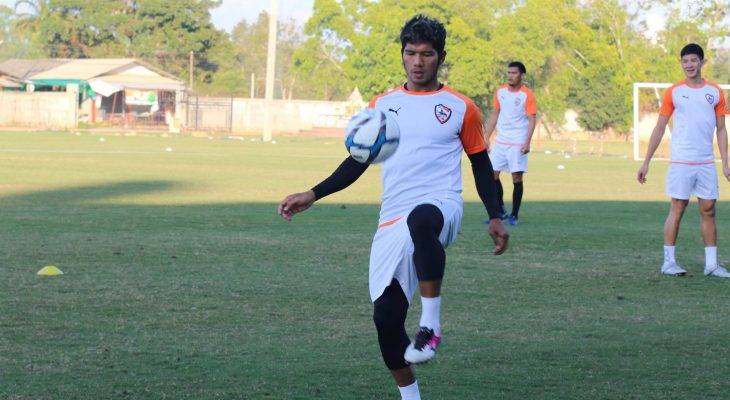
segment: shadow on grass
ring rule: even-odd
[[[277,216],[275,203],[242,203],[187,205],[109,204],[109,198],[173,191],[182,187],[174,181],[133,181],[22,194],[0,198],[0,347],[0,398],[333,398],[366,399],[388,397],[395,391],[382,365],[372,325],[367,287],[369,245],[377,223],[378,206],[322,203],[287,223]],[[702,278],[696,271],[701,252],[695,203],[688,212],[679,243],[696,276],[682,280],[662,280],[655,271],[661,254],[661,227],[668,205],[663,202],[529,202],[523,204],[520,225],[512,228],[512,247],[504,257],[490,257],[482,204],[467,203],[459,240],[448,252],[444,321],[449,340],[437,363],[418,369],[426,393],[435,398],[587,398],[670,398],[721,398],[727,393],[720,383],[728,373],[724,343],[728,318],[718,305],[730,302],[724,282]],[[44,263],[58,264],[67,274],[56,279],[40,279],[33,274]],[[719,203],[720,239],[729,235],[729,206]],[[667,366],[681,365],[683,376],[666,378]],[[416,303],[408,327],[416,325]]]
[[[92,185],[59,189],[43,190],[4,196],[0,196],[0,208],[6,206],[31,204],[43,206],[71,204],[77,204],[89,201],[99,200],[124,196],[131,196],[158,193],[180,189],[182,185],[174,181],[156,180],[151,181],[137,180],[98,185]]]

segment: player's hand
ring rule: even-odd
[[[723,173],[726,178],[729,182],[730,180],[730,166],[726,165],[724,165],[723,168]]]
[[[522,154],[526,154],[530,152],[530,143],[528,142],[521,147],[521,152]]]
[[[494,242],[495,244],[494,255],[501,255],[507,250],[509,238],[509,234],[502,224],[501,220],[499,218],[491,219],[489,226],[489,234]]]
[[[316,200],[314,192],[310,190],[306,192],[292,194],[288,196],[283,200],[281,202],[278,207],[278,214],[288,221],[290,221],[294,214],[302,212],[309,208]]]
[[[637,179],[640,184],[642,184],[646,182],[646,176],[648,175],[648,171],[649,167],[647,163],[643,164],[642,165],[637,174]]]

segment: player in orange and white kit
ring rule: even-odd
[[[507,74],[508,82],[498,88],[493,97],[493,109],[487,122],[486,139],[488,145],[492,133],[496,127],[498,134],[493,145],[490,149],[490,158],[492,162],[502,215],[502,219],[507,219],[511,225],[516,225],[523,195],[523,182],[524,174],[528,168],[528,155],[536,123],[537,105],[533,92],[522,83],[526,70],[525,65],[517,60],[508,64]],[[514,187],[513,194],[512,211],[508,215],[504,209],[503,187],[499,177],[501,171],[511,172]]]
[[[665,275],[684,276],[687,271],[677,263],[675,256],[675,245],[682,217],[691,196],[698,197],[701,219],[701,231],[705,246],[705,275],[726,278],[730,278],[730,273],[718,263],[715,215],[715,204],[718,197],[718,182],[712,147],[713,143],[713,131],[716,131],[718,147],[722,162],[723,175],[730,181],[730,170],[727,151],[728,141],[725,122],[726,104],[723,92],[717,85],[702,78],[701,69],[704,63],[704,51],[698,44],[688,44],[680,52],[685,79],[673,85],[665,91],[657,123],[651,136],[645,160],[637,174],[638,181],[643,184],[646,180],[650,161],[661,141],[670,117],[675,116],[671,137],[671,152],[669,168],[666,179],[666,193],[671,199],[670,210],[664,225],[664,261],[660,271]]]
[[[401,140],[395,153],[382,164],[381,172],[383,188],[382,203],[378,227],[372,242],[369,271],[369,288],[374,307],[373,317],[383,358],[399,388],[403,400],[419,400],[421,395],[410,364],[425,362],[434,356],[442,335],[440,323],[441,285],[445,269],[445,248],[457,238],[463,211],[461,168],[462,151],[466,153],[471,163],[478,192],[492,221],[488,230],[495,243],[494,254],[500,254],[507,249],[508,235],[499,217],[493,172],[484,141],[480,111],[470,99],[438,81],[438,70],[446,58],[445,45],[446,32],[440,21],[419,15],[406,23],[401,32],[402,60],[407,77],[406,83],[372,100],[369,106],[390,114],[398,121]],[[306,210],[318,199],[345,188],[358,179],[368,166],[348,157],[331,176],[308,191],[287,196],[279,206],[278,213],[288,221],[296,213]],[[418,330],[412,344],[406,332],[404,324],[411,299],[417,290],[421,296],[422,312]]]

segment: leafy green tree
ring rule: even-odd
[[[196,81],[209,84],[220,66],[208,58],[208,51],[227,40],[225,35],[214,27],[210,21],[209,9],[218,5],[220,1],[208,0],[178,0],[173,5],[167,0],[100,0],[92,2],[84,0],[25,0],[18,3],[19,6],[28,6],[32,11],[19,18],[18,25],[43,51],[46,57],[73,58],[104,57],[137,57],[150,62],[173,74],[186,80],[188,72],[188,57],[190,50],[196,53]]]

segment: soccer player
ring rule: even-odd
[[[537,106],[535,97],[532,91],[523,85],[523,78],[526,73],[526,68],[522,62],[515,61],[508,64],[507,73],[507,83],[499,87],[493,96],[493,109],[489,117],[486,130],[486,141],[488,145],[492,133],[496,126],[498,133],[494,145],[489,152],[492,163],[498,194],[501,218],[507,219],[510,225],[517,225],[519,212],[523,195],[523,175],[527,171],[528,159],[527,155],[530,151],[530,146],[536,123]],[[511,173],[514,188],[513,193],[512,212],[508,215],[504,209],[503,188],[499,175],[501,171],[507,171]]]
[[[502,254],[507,248],[508,234],[502,225],[499,216],[493,172],[484,141],[480,111],[470,99],[438,81],[437,74],[446,57],[445,46],[446,31],[440,21],[418,14],[405,24],[400,35],[402,60],[406,75],[406,83],[372,99],[369,106],[395,116],[400,128],[400,141],[396,152],[381,165],[383,191],[379,222],[371,248],[369,270],[369,292],[374,305],[373,317],[383,359],[399,387],[402,399],[420,399],[420,393],[410,364],[426,362],[433,357],[442,337],[440,324],[441,286],[445,268],[445,247],[454,242],[459,231],[463,210],[461,170],[461,151],[466,152],[471,163],[477,191],[491,218],[489,232],[495,244],[494,254]],[[287,220],[310,207],[315,201],[347,187],[358,179],[368,166],[347,157],[332,175],[308,191],[287,196],[278,206],[278,213]],[[420,291],[422,311],[418,330],[411,344],[404,325],[409,304],[416,290]]]
[[[718,147],[722,162],[723,175],[730,181],[730,170],[727,151],[728,141],[725,123],[726,104],[723,92],[717,85],[702,78],[701,69],[704,63],[704,50],[698,44],[687,44],[680,52],[682,68],[686,78],[665,90],[657,122],[650,139],[645,159],[637,174],[638,183],[646,182],[650,161],[662,139],[670,116],[675,115],[671,137],[670,162],[666,180],[666,193],[671,199],[670,209],[664,225],[664,260],[661,269],[662,275],[685,276],[686,270],[677,263],[675,256],[675,244],[683,214],[691,196],[698,197],[701,220],[701,232],[705,245],[705,275],[726,278],[730,278],[730,273],[717,262],[715,204],[718,194],[718,184],[712,147],[713,141],[713,130],[716,130]]]

